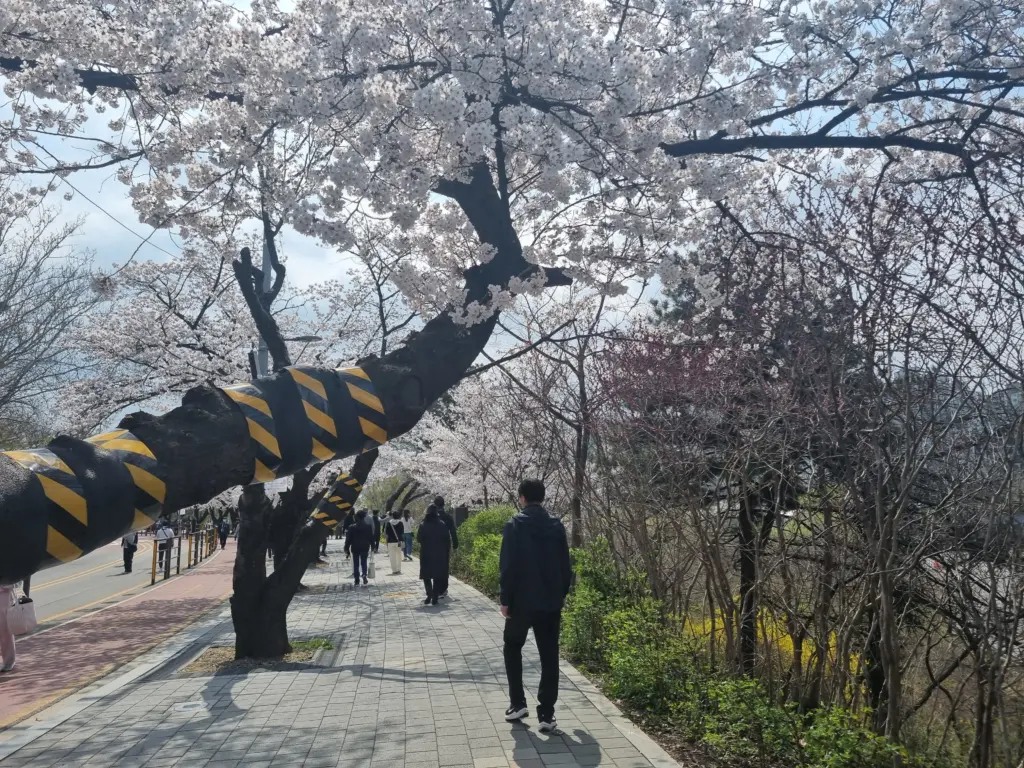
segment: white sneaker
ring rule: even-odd
[[[505,720],[508,722],[517,722],[528,716],[530,710],[525,706],[518,707],[516,706],[510,706],[505,713]]]
[[[554,717],[549,718],[551,719],[540,719],[538,729],[541,733],[550,733],[556,731],[557,723]]]
[[[14,662],[7,665],[0,666],[0,673],[8,672],[13,670],[15,666]]]

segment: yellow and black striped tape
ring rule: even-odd
[[[81,556],[84,536],[88,525],[88,507],[82,486],[69,466],[49,449],[39,448],[28,451],[12,451],[3,453],[32,473],[47,500],[47,523],[45,549],[47,557],[63,562],[71,561]]]
[[[363,487],[357,478],[351,476],[346,473],[342,473],[335,482],[330,490],[318,504],[312,518],[329,529],[333,529],[348,513],[354,506],[361,492]]]
[[[387,425],[384,408],[368,375],[361,368],[350,368],[348,369],[338,369],[338,373],[345,385],[348,393],[354,403],[360,431],[364,438],[361,453],[371,450],[387,442]]]
[[[294,473],[315,462],[353,455],[376,448],[387,441],[387,424],[383,406],[368,375],[359,367],[333,371],[306,366],[292,366],[270,377],[228,387],[223,390],[246,418],[255,459],[251,482],[265,482]]]
[[[154,454],[144,443],[128,430],[120,429],[90,437],[87,441],[113,453],[124,465],[130,474],[135,488],[135,502],[132,529],[136,530],[148,527],[159,518],[166,498],[166,485]]]
[[[73,560],[129,531],[149,526],[160,515],[166,494],[166,486],[155,457],[144,443],[127,430],[117,430],[82,441],[62,436],[52,441],[47,448],[5,452],[4,456],[30,473],[21,500],[37,510],[45,510],[45,514],[35,513],[25,532],[26,538],[14,552],[14,557],[32,565],[32,570],[53,563]]]
[[[277,439],[275,422],[270,406],[260,390],[254,383],[240,384],[224,388],[224,393],[236,403],[246,418],[252,445],[255,455],[255,466],[252,482],[268,482],[278,477],[277,471],[282,464],[282,453]]]

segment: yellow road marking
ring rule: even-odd
[[[117,559],[92,568],[40,584],[32,584],[31,591],[35,592],[89,575],[123,563],[123,559]],[[140,546],[139,553],[148,552],[151,545],[148,543],[144,543]]]

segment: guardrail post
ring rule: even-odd
[[[176,537],[177,548],[176,571],[176,575],[180,575],[181,564],[181,550],[182,538],[180,535]]]
[[[151,572],[151,586],[155,584],[156,580],[157,562],[158,551],[158,546],[156,541],[154,538],[153,547],[152,567]]]

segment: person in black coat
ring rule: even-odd
[[[354,511],[350,510],[341,523],[341,534],[343,539],[345,540],[344,551],[346,558],[350,557],[350,549],[349,547],[347,533],[349,529],[355,522],[355,515]]]
[[[437,509],[439,518],[444,524],[450,536],[453,551],[457,550],[459,546],[457,531],[457,527],[453,518],[449,512],[445,509],[445,499],[441,496],[436,496],[433,502],[433,506]],[[437,596],[445,599],[448,595],[448,577],[447,572],[442,582],[438,585]]]
[[[504,527],[499,563],[501,613],[506,619],[503,651],[511,702],[505,714],[507,721],[517,721],[528,715],[522,673],[522,652],[529,630],[533,631],[541,662],[541,674],[537,710],[540,732],[552,732],[556,727],[554,711],[558,693],[559,659],[558,645],[562,608],[570,589],[572,573],[568,543],[564,525],[543,507],[545,488],[539,479],[526,479],[519,486],[521,510]]]
[[[449,560],[451,548],[451,538],[448,528],[440,517],[434,504],[427,507],[425,518],[418,528],[417,539],[420,544],[420,578],[423,580],[427,596],[423,604],[438,605],[439,585],[447,583],[449,572]]]
[[[372,515],[372,521],[374,530],[373,539],[371,546],[372,550],[375,554],[379,552],[380,538],[381,537],[382,523],[378,510],[373,510]]]
[[[353,571],[354,583],[357,587],[360,582],[360,567],[363,585],[368,584],[368,558],[371,548],[373,533],[373,522],[368,516],[366,510],[360,510],[355,517],[353,524],[347,529],[345,547],[347,551],[351,551],[353,562]]]

